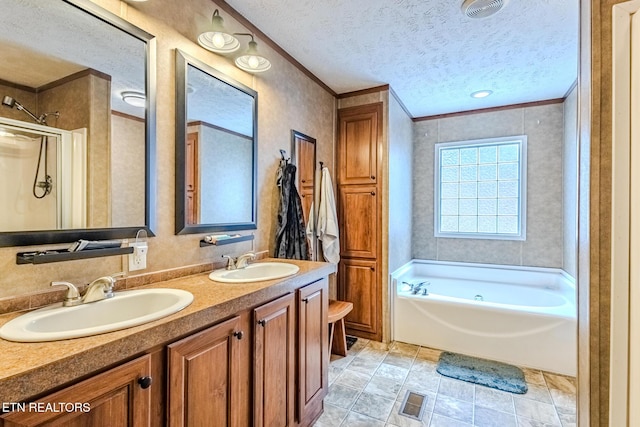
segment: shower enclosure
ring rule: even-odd
[[[0,117],[0,204],[0,232],[46,230],[84,228],[86,224],[86,129],[71,131]]]

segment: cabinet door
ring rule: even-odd
[[[381,308],[380,298],[375,261],[342,258],[339,265],[338,278],[338,299],[353,302],[353,309],[345,318],[347,333],[366,338],[380,341],[382,337],[380,318]]]
[[[378,152],[382,138],[382,103],[361,106],[341,109],[338,112],[339,127],[338,154],[339,163],[338,174],[338,185],[361,184],[373,184],[377,183]]]
[[[328,350],[328,280],[324,278],[298,290],[298,419],[302,425],[309,425],[320,413],[322,409],[322,401],[328,390],[328,365],[329,361]]]
[[[239,328],[241,318],[237,316],[229,320],[200,332],[168,346],[168,375],[169,379],[168,404],[169,427],[194,426],[209,426],[215,420],[215,426],[237,426],[235,416],[240,410],[240,405],[244,404],[238,384],[240,380],[240,362],[238,358],[239,347],[244,334]]]
[[[375,186],[341,186],[339,195],[340,201],[339,217],[341,254],[342,257],[355,257],[375,259],[377,254],[377,235],[378,211],[377,206],[378,194]]]
[[[27,403],[24,411],[8,413],[0,416],[0,420],[5,427],[61,426],[68,427],[141,427],[150,425],[151,390],[150,385],[151,355],[146,355],[139,358],[45,397],[31,404]],[[66,405],[78,405],[75,410]],[[46,410],[47,405],[53,405],[50,410]]]
[[[295,329],[294,294],[288,294],[254,310],[255,327],[254,336],[254,427],[285,427],[295,425],[294,414],[294,382],[295,368],[294,339]]]

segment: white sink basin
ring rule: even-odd
[[[72,307],[64,307],[60,303],[27,313],[8,322],[0,328],[0,337],[10,341],[25,342],[35,342],[52,341],[89,336],[131,327],[150,322],[177,312],[188,306],[193,300],[193,295],[185,290],[159,288],[116,292],[112,298]]]
[[[217,270],[212,272],[208,277],[214,281],[229,283],[243,283],[270,280],[289,276],[295,274],[299,271],[299,267],[293,264],[281,262],[258,262],[260,263],[251,264],[244,268],[233,270]]]

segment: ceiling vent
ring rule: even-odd
[[[485,18],[490,16],[498,12],[505,4],[507,0],[465,0],[461,8],[463,12],[467,17],[474,18]]]

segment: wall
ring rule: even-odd
[[[274,182],[279,156],[279,149],[291,150],[290,130],[295,129],[317,139],[318,157],[333,171],[333,155],[335,120],[335,97],[258,39],[262,52],[272,61],[272,69],[260,76],[254,76],[237,69],[230,59],[209,52],[195,44],[196,36],[210,24],[211,16],[216,5],[209,0],[192,0],[185,2],[154,2],[132,5],[115,0],[94,0],[97,4],[156,36],[157,117],[156,134],[157,192],[155,237],[149,237],[148,268],[142,272],[155,272],[173,268],[220,261],[222,254],[237,255],[251,249],[272,252],[277,208],[277,189]],[[174,191],[175,171],[174,167],[175,103],[175,48],[180,49],[257,91],[258,97],[258,229],[242,233],[255,233],[255,241],[217,247],[200,248],[198,243],[202,235],[174,235]],[[16,265],[15,254],[28,248],[0,248],[0,298],[48,290],[51,280],[64,280],[79,284],[86,283],[98,277],[127,269],[126,257],[112,257],[37,265]],[[232,31],[247,31],[223,12],[226,26]],[[139,159],[131,159],[127,164],[132,167],[140,163]]]
[[[252,217],[251,194],[253,186],[252,173],[253,144],[251,139],[245,136],[201,124],[197,127],[199,134],[198,151],[200,178],[199,186],[200,194],[200,223],[223,223],[238,222],[239,217],[250,223]]]
[[[60,118],[50,116],[47,121],[49,125],[68,130],[87,128],[87,188],[88,214],[87,223],[89,227],[110,227],[110,199],[109,184],[110,158],[109,142],[110,138],[110,94],[111,84],[110,77],[87,70],[87,72],[77,73],[76,78],[69,81],[62,79],[61,83],[53,82],[48,89],[38,93],[38,113],[60,111]]]
[[[412,225],[413,203],[413,123],[392,92],[389,98],[388,165],[389,170],[387,175],[389,179],[388,224],[388,271],[391,273],[412,259]]]
[[[145,128],[143,119],[112,111],[111,118],[111,142],[110,146],[111,170],[110,186],[112,195],[111,200],[111,216],[110,220],[113,227],[123,227],[144,223],[145,213],[145,207],[141,200],[145,193],[145,171],[144,167],[145,145]],[[137,159],[136,163],[130,160]]]
[[[559,103],[548,104],[420,121],[416,122],[414,129],[413,258],[436,260],[503,264],[562,268],[563,264],[562,198],[563,114],[563,105]],[[525,241],[435,238],[434,233],[433,205],[434,201],[434,153],[435,143],[517,135],[528,135],[527,196],[527,236]]]
[[[575,279],[577,276],[577,200],[578,182],[577,175],[578,158],[577,117],[578,113],[577,106],[577,87],[575,87],[566,98],[564,104],[564,129],[563,164],[563,269]]]

